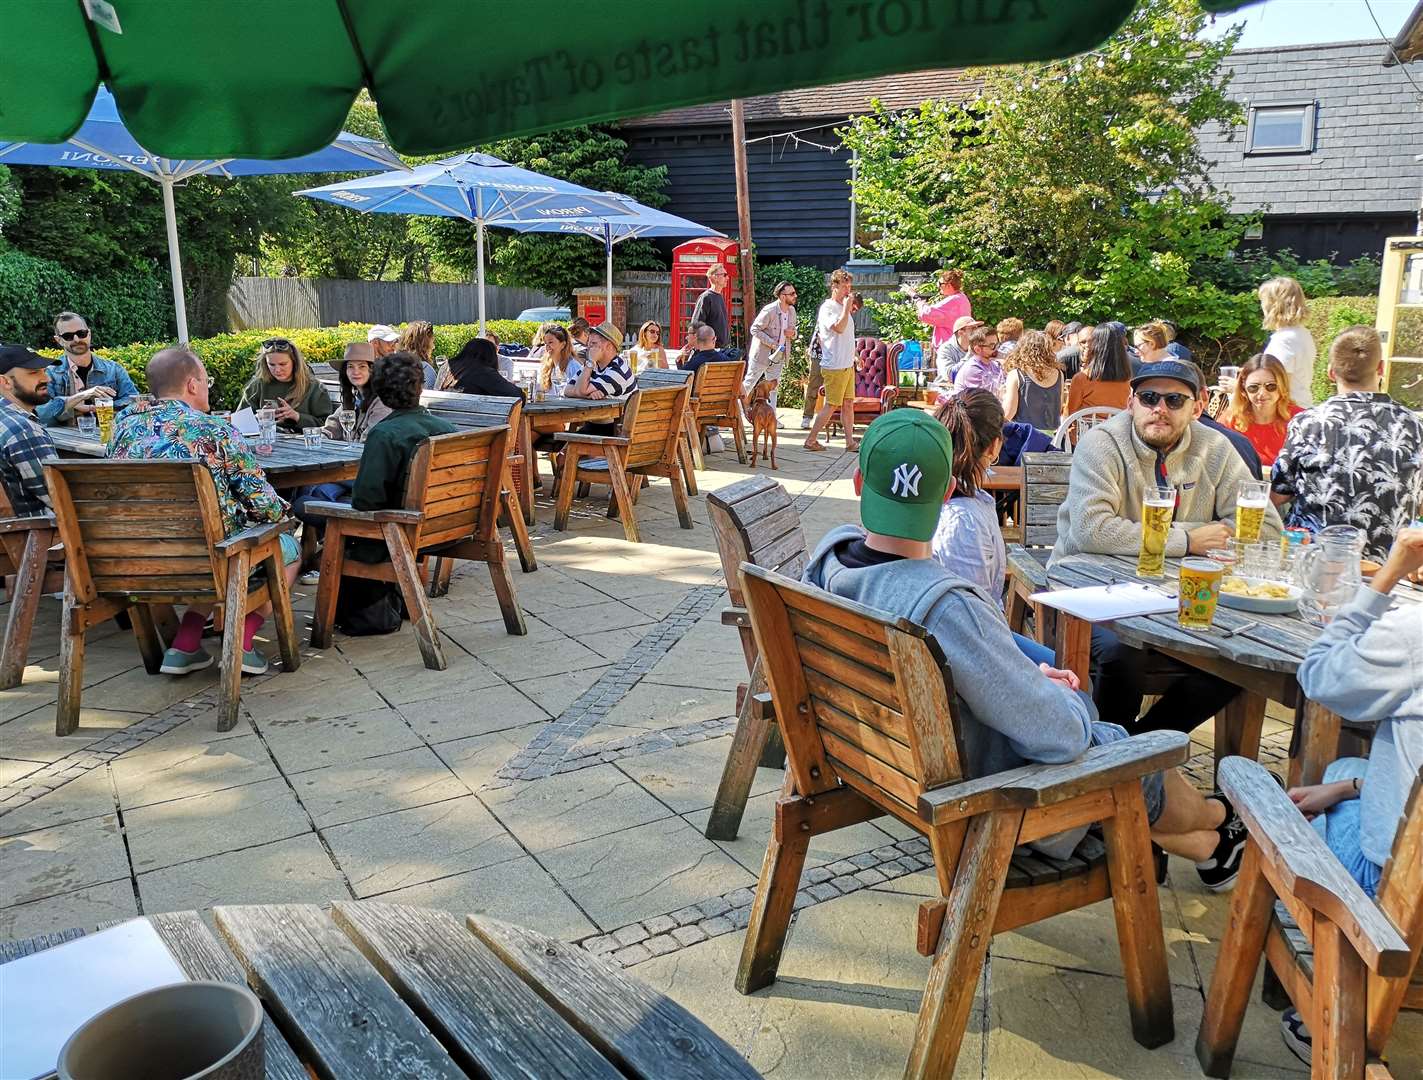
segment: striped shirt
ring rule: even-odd
[[[605,367],[594,370],[589,379],[589,389],[596,388],[609,397],[628,395],[636,385],[636,377],[624,356],[619,354]]]
[[[16,516],[31,516],[44,512],[51,507],[41,461],[56,456],[51,438],[33,415],[4,398],[0,398],[0,478]]]

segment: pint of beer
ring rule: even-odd
[[[1237,539],[1248,544],[1259,542],[1266,507],[1269,501],[1268,486],[1265,481],[1247,481],[1241,485],[1237,495],[1236,525],[1235,534]]]
[[[94,402],[100,440],[107,444],[111,440],[114,424],[114,408],[111,398],[99,396]]]
[[[1178,624],[1184,629],[1210,629],[1216,609],[1224,569],[1221,563],[1206,558],[1186,558],[1181,561],[1179,575]]]
[[[1147,488],[1144,498],[1142,512],[1142,530],[1137,572],[1140,577],[1158,578],[1163,576],[1165,552],[1174,510],[1176,494],[1172,488]]]

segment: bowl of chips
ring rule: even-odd
[[[1228,607],[1260,614],[1287,614],[1296,611],[1302,591],[1298,586],[1281,581],[1254,577],[1234,576],[1222,582],[1218,602]]]

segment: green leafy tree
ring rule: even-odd
[[[654,208],[663,204],[666,168],[641,166],[627,162],[627,143],[604,127],[575,127],[529,137],[503,140],[478,149],[509,162],[598,191],[616,191]],[[520,234],[493,228],[486,230],[486,279],[499,284],[520,285],[542,290],[571,305],[575,288],[600,284],[605,278],[605,250],[597,240],[563,234]],[[438,260],[472,276],[477,265],[474,226],[454,218],[413,218],[412,230],[428,239]],[[663,263],[651,242],[632,240],[614,246],[615,270],[660,269]]]
[[[1193,281],[1192,268],[1202,258],[1223,256],[1235,247],[1245,224],[1211,188],[1195,131],[1209,121],[1229,126],[1241,123],[1241,107],[1230,99],[1222,61],[1236,43],[1237,32],[1212,41],[1202,35],[1206,19],[1195,0],[1143,0],[1114,37],[1093,53],[1052,63],[986,69],[980,94],[965,102],[937,100],[898,115],[880,108],[851,122],[842,138],[860,157],[855,194],[862,223],[879,237],[872,251],[889,262],[933,262],[962,268],[977,316],[994,319],[1012,314],[1040,322],[1053,317],[1142,319],[1167,312],[1202,334],[1225,335],[1238,328],[1242,315],[1239,300],[1213,284]]]

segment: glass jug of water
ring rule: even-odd
[[[1301,548],[1298,558],[1297,575],[1302,591],[1299,607],[1301,616],[1315,626],[1326,626],[1340,608],[1354,597],[1362,583],[1361,564],[1366,535],[1360,530],[1349,526],[1329,526],[1316,535],[1313,543]]]

